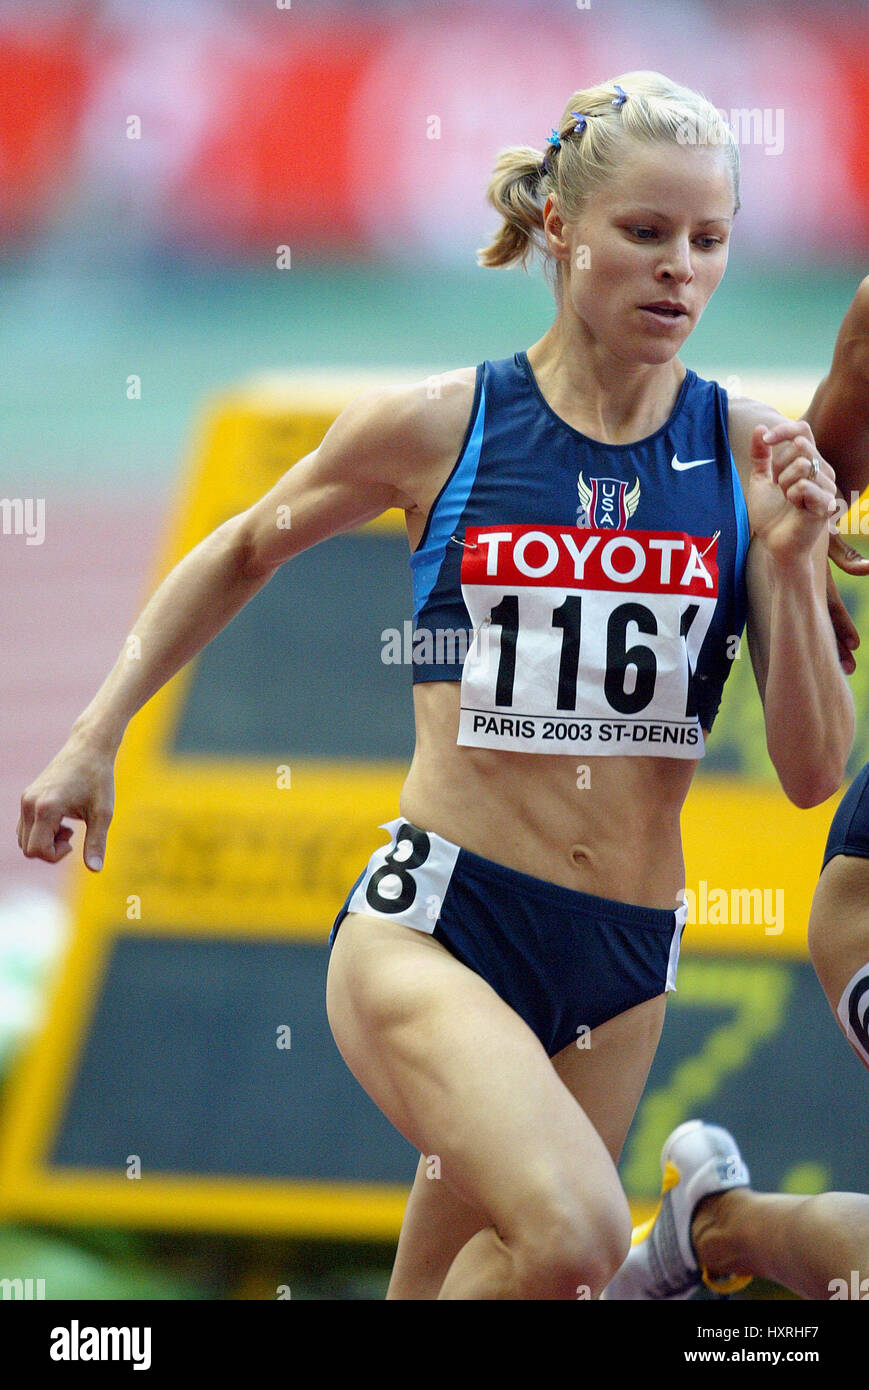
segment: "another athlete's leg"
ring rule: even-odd
[[[556,1071],[601,1136],[613,1162],[617,1162],[649,1072],[663,1024],[666,996],[661,995],[608,1021],[563,1050],[552,1061]],[[486,1216],[463,1202],[448,1184],[431,1178],[432,1164],[421,1158],[404,1217],[388,1297],[398,1299],[427,1299],[436,1297],[458,1252],[476,1232],[488,1224]]]
[[[811,1196],[799,1196],[757,1193],[745,1187],[707,1197],[700,1204],[691,1224],[691,1238],[700,1261],[712,1277],[720,1270],[770,1279],[806,1299],[815,1301],[828,1300],[837,1287],[834,1280],[843,1280],[850,1289],[855,1271],[858,1282],[869,1279],[869,1195],[834,1192]]]
[[[869,1282],[869,1196],[852,1193],[827,1193],[815,1196],[759,1193],[751,1190],[749,1174],[733,1136],[719,1127],[695,1119],[682,1124],[666,1139],[661,1156],[663,1175],[662,1198],[655,1216],[636,1231],[629,1256],[603,1295],[608,1300],[665,1300],[689,1297],[704,1281],[717,1292],[734,1292],[756,1277],[771,1279],[807,1300],[828,1299],[836,1287],[853,1287],[854,1279]]]
[[[387,1295],[388,1300],[435,1300],[458,1253],[475,1234],[491,1223],[486,1213],[468,1205],[441,1176],[432,1176],[433,1165],[429,1156],[422,1154],[405,1211]]]
[[[837,854],[825,866],[815,891],[810,917],[808,938],[811,959],[819,980],[838,1023],[863,1065],[869,1068],[869,890],[869,858]],[[846,1027],[843,1016],[851,1019],[851,1033]]]
[[[594,1298],[624,1258],[630,1235],[630,1214],[611,1159],[596,1130],[565,1087],[535,1035],[478,975],[464,966],[431,937],[383,919],[351,914],[343,921],[331,953],[326,1004],[335,1039],[350,1069],[391,1121],[423,1155],[438,1158],[442,1178],[470,1208],[484,1212],[489,1223],[463,1246],[450,1267],[439,1296],[466,1299],[573,1299],[582,1285]]]
[[[662,1032],[666,1008],[666,994],[662,994],[614,1017],[559,1053],[553,1060],[556,1071],[586,1113],[608,1149],[614,1163],[618,1163],[625,1140],[643,1092]]]

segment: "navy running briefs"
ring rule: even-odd
[[[350,891],[330,933],[330,947],[347,912],[358,912],[389,919],[433,936],[461,962],[480,975],[532,1029],[550,1056],[622,1012],[674,988],[679,950],[687,909],[655,909],[603,899],[544,881],[480,857],[400,818],[383,827],[390,832],[390,842],[376,851]]]
[[[832,822],[826,844],[822,868],[834,857],[838,855],[869,858],[869,763],[867,763],[856,776],[840,802]]]

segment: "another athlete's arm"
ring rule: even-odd
[[[861,282],[840,326],[830,370],[817,389],[805,417],[811,428],[820,452],[834,467],[840,494],[839,512],[850,507],[869,485],[869,281],[868,277]],[[828,606],[836,633],[843,670],[850,674],[856,669],[852,653],[859,645],[859,635],[835,584],[832,573],[828,571],[827,588]],[[869,561],[831,525],[829,559],[844,571],[857,576],[869,575]]]
[[[869,486],[869,276],[861,283],[844,317],[837,337],[830,371],[818,387],[805,417],[810,425],[819,450],[835,470],[838,487],[848,504]]]
[[[832,468],[821,458],[817,480],[809,481],[806,463],[818,454],[806,422],[793,423],[769,408],[751,401],[731,404],[731,443],[744,477],[752,536],[747,567],[749,648],[764,707],[768,751],[787,796],[801,808],[821,803],[840,787],[854,734],[854,703],[840,665],[826,598],[827,525],[834,504],[835,482]]]
[[[89,867],[101,867],[114,800],[113,763],[129,719],[174,675],[230,622],[284,561],[328,537],[356,526],[395,506],[412,512],[416,505],[409,491],[433,444],[424,386],[374,390],[350,404],[332,425],[318,449],[291,467],[277,485],[249,510],[226,521],[186,555],[161,583],[134,624],[137,658],[128,656],[129,642],[91,702],[75,722],[66,744],[23,794],[17,834],[24,855],[56,863],[70,851],[71,827],[62,825],[64,815],[87,822],[84,852]]]

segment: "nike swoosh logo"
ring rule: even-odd
[[[674,453],[671,463],[672,468],[677,471],[683,471],[715,461],[715,458],[709,458],[686,461],[679,461],[677,455]]]

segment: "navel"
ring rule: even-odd
[[[571,848],[569,856],[571,862],[574,867],[581,868],[588,867],[591,861],[591,856],[588,847],[581,845],[576,845]]]

